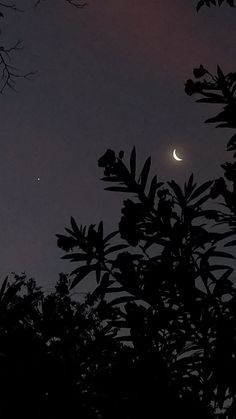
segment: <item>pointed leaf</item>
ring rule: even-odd
[[[189,178],[188,183],[185,183],[185,195],[187,199],[195,187],[196,185],[197,184],[193,184],[193,173],[192,173]]]
[[[218,264],[216,265],[210,265],[208,269],[211,271],[222,270],[226,270],[228,273],[229,267],[226,265]]]
[[[231,147],[234,147],[236,144],[236,134],[234,134],[231,138],[227,144],[227,149],[230,150],[231,150]]]
[[[72,228],[76,234],[77,233],[79,235],[80,235],[80,231],[78,226],[74,218],[72,216],[71,219],[71,224]]]
[[[129,245],[125,244],[121,244],[119,245],[115,245],[107,249],[104,253],[106,255],[107,255],[113,252],[129,247]]]
[[[179,203],[181,207],[185,207],[186,203],[186,201],[183,193],[179,185],[173,180],[169,182],[168,183],[170,187],[171,187],[174,192]]]
[[[216,104],[222,103],[226,103],[226,100],[221,96],[215,95],[219,97],[212,98],[214,97],[210,98],[204,98],[196,100],[197,103],[218,103]]]
[[[85,261],[90,257],[87,254],[83,253],[70,253],[72,254],[68,254],[61,257],[61,259],[68,259],[76,262],[79,261]]]
[[[132,190],[126,187],[116,186],[118,187],[108,187],[104,189],[110,191],[123,192],[132,192]]]
[[[78,240],[78,234],[76,233],[74,233],[76,232],[72,230],[66,227],[65,226],[65,230],[72,236]],[[66,237],[65,235],[64,237]]]
[[[190,196],[189,202],[190,201],[191,201],[196,198],[208,189],[213,183],[212,179],[211,181],[208,181],[204,183],[195,189],[195,190]]]
[[[224,80],[225,80],[225,78],[224,74],[219,65],[217,67],[217,74],[219,78],[219,79]]]
[[[98,234],[101,239],[103,239],[103,222],[101,221],[98,226]]]
[[[89,265],[83,266],[71,272],[71,275],[76,275],[74,279],[71,284],[70,288],[72,289],[73,288],[83,279],[91,272],[96,270],[97,266],[97,264],[92,264],[94,265]]]
[[[8,281],[8,275],[4,280],[0,290],[0,299],[1,301],[2,297],[4,294]]]
[[[197,5],[196,7],[197,13],[199,11],[204,4],[205,2],[205,0],[200,0]]]
[[[96,266],[96,280],[98,284],[100,283],[101,275],[101,267],[100,263],[97,263]]]
[[[100,178],[100,180],[108,182],[119,182],[120,180],[120,178],[116,176],[107,176]]]
[[[117,231],[112,232],[105,237],[103,241],[105,244],[107,242],[119,233],[118,229]]]
[[[236,259],[234,258],[236,257],[231,254],[226,252],[220,251],[211,251],[213,252],[209,252],[209,256],[212,257],[221,257],[225,258]]]
[[[135,180],[136,172],[136,151],[135,147],[133,147],[130,157],[130,170],[132,178]]]
[[[150,169],[151,165],[151,157],[149,157],[145,162],[145,163],[141,172],[139,179],[139,183],[144,191],[146,186],[146,185]]]
[[[2,301],[4,301],[4,304],[8,304],[21,288],[24,284],[24,282],[23,280],[18,282],[17,283],[12,285],[8,288],[3,296]]]
[[[163,182],[159,182],[158,184],[157,180],[157,176],[155,175],[152,180],[150,185],[149,194],[148,192],[148,197],[152,204],[154,204],[155,197],[157,189],[161,187],[163,184]]]
[[[193,204],[192,205],[193,208],[195,208],[199,207],[209,199],[210,195],[211,194],[208,194],[204,196]]]
[[[117,293],[125,291],[124,287],[122,286],[118,287],[108,287],[107,289],[107,293]]]
[[[111,284],[115,282],[116,281],[110,281],[110,272],[105,272],[102,277],[101,281],[101,285],[105,285],[103,286],[110,284],[111,282]]]
[[[139,298],[132,296],[122,296],[124,297],[119,297],[115,299],[110,302],[109,301],[109,305],[113,306],[114,305],[126,303],[131,301],[135,301]]]
[[[236,240],[231,240],[233,241],[228,242],[224,245],[225,247],[232,246],[236,246]]]

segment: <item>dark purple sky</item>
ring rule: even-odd
[[[116,225],[123,196],[103,191],[105,185],[98,179],[103,175],[97,167],[97,160],[109,147],[118,150],[123,149],[127,158],[131,149],[135,144],[140,164],[151,154],[153,171],[163,180],[174,179],[182,183],[193,171],[199,181],[221,175],[220,164],[226,160],[225,146],[231,132],[217,130],[203,123],[204,119],[214,114],[214,107],[198,104],[184,93],[184,82],[192,75],[192,69],[201,63],[214,73],[217,63],[227,72],[235,70],[236,42],[236,11],[226,6],[221,8],[203,9],[197,14],[194,1],[186,0],[90,0],[89,7],[83,10],[77,10],[57,0],[44,2],[36,11],[31,6],[23,15],[8,14],[2,25],[3,37],[6,42],[21,39],[25,40],[25,49],[18,53],[18,66],[23,69],[40,71],[33,82],[21,82],[18,86],[19,93],[6,91],[0,102],[1,126],[0,177],[1,205],[1,229],[0,240],[1,256],[0,275],[2,279],[9,271],[24,272],[33,276],[48,290],[54,284],[60,271],[69,272],[72,266],[60,260],[61,251],[57,248],[55,234],[62,233],[72,214],[79,224],[96,223],[103,219],[108,231]],[[171,151],[175,146],[184,159],[182,164],[175,164],[171,157]],[[33,2],[29,0],[25,2],[26,9]]]

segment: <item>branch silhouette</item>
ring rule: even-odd
[[[17,68],[12,64],[13,58],[13,54],[21,49],[22,49],[22,41],[18,41],[10,47],[6,47],[5,45],[1,45],[0,48],[0,93],[2,94],[8,89],[15,91],[17,91],[16,86],[17,81],[21,79],[31,80],[34,75],[36,75],[37,71],[31,71],[25,72]],[[24,8],[20,7],[14,3],[10,3],[0,2],[0,18],[5,18],[5,11],[24,12]],[[64,2],[71,5],[78,9],[84,8],[88,4],[85,2],[80,2],[76,0],[64,0]],[[43,1],[39,0],[34,2],[34,6],[39,6]]]
[[[0,70],[1,74],[0,93],[3,94],[6,88],[16,91],[16,80],[21,79],[26,79],[30,80],[36,73],[35,71],[31,71],[27,73],[20,72],[15,66],[11,65],[12,58],[12,54],[22,48],[22,42],[18,41],[16,44],[9,48],[0,47]]]
[[[82,2],[78,0],[62,0],[65,2],[74,7],[79,9],[83,8],[89,4],[86,2]],[[43,2],[41,1],[46,1],[48,0],[37,0],[35,4],[37,6],[41,4]]]

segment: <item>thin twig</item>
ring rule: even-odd
[[[81,2],[77,0],[65,0],[65,2],[77,8],[85,8],[83,7],[87,6],[87,2]],[[35,4],[36,7],[43,1],[41,0],[37,0]]]
[[[30,79],[30,77],[36,74],[36,72],[31,71],[27,73],[20,73],[17,68],[11,65],[11,53],[15,51],[20,50],[22,47],[22,43],[21,41],[17,41],[17,43],[11,47],[7,49],[4,46],[0,47],[0,72],[1,76],[0,89],[0,93],[3,94],[5,89],[9,88],[12,90],[16,91],[15,87],[15,83],[16,79],[22,78],[23,79]]]
[[[0,7],[2,7],[6,8],[11,9],[18,12],[23,12],[23,10],[19,8],[14,4],[8,4],[1,2],[0,3]]]

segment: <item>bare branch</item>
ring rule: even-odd
[[[77,8],[85,8],[83,7],[87,6],[87,2],[83,2],[76,0],[63,0],[67,3]],[[46,1],[44,0],[37,0],[35,4],[35,6],[38,6],[42,1]]]
[[[15,87],[17,79],[31,79],[29,78],[37,73],[32,71],[25,73],[22,72],[11,64],[11,59],[12,53],[21,49],[22,47],[22,41],[17,41],[11,48],[6,48],[6,46],[0,45],[0,94],[3,94],[6,89],[10,89],[16,91]],[[4,16],[2,9],[11,10],[18,12],[24,12],[15,3],[11,2],[0,2],[0,18]],[[63,0],[64,2],[73,6],[76,8],[82,8],[88,4],[82,0]],[[47,0],[33,0],[35,7]]]
[[[65,0],[66,2],[72,5],[77,8],[82,8],[86,6],[87,4],[86,2],[82,3],[75,0]]]
[[[11,9],[18,12],[23,12],[23,10],[17,7],[16,4],[12,3],[11,4],[7,4],[2,2],[0,2],[0,7],[7,8],[7,9]]]
[[[12,52],[20,50],[22,47],[22,43],[21,41],[17,41],[17,43],[11,47],[7,49],[4,46],[0,47],[0,76],[1,74],[0,83],[0,93],[3,94],[6,88],[7,89],[8,88],[12,90],[17,91],[15,87],[16,78],[17,79],[21,78],[24,79],[31,79],[29,78],[37,73],[32,71],[31,71],[27,73],[22,73],[15,67],[11,65],[11,56]]]

